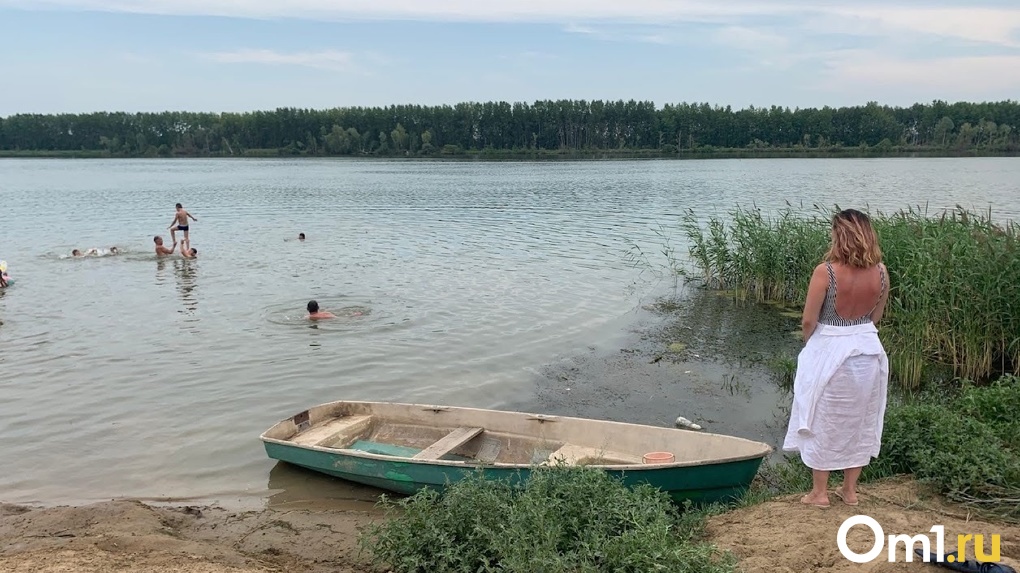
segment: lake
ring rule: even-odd
[[[271,491],[274,462],[266,458],[257,435],[273,423],[314,404],[340,399],[391,400],[482,407],[549,406],[537,388],[545,367],[584,352],[614,353],[648,315],[641,308],[666,288],[633,266],[626,255],[634,244],[653,254],[660,249],[659,226],[673,226],[687,207],[703,215],[722,214],[737,204],[777,208],[789,202],[891,210],[926,203],[931,211],[960,204],[1009,219],[1020,215],[1020,159],[816,159],[509,163],[336,160],[0,160],[0,254],[17,283],[0,294],[0,499],[13,503],[80,503],[116,497],[258,500]],[[177,201],[199,218],[190,228],[199,259],[155,259],[152,235],[166,238]],[[711,430],[747,434],[748,407],[736,400]],[[305,302],[314,298],[341,317],[312,326],[303,318]],[[113,257],[67,258],[71,250],[115,245],[126,252]],[[643,419],[640,412],[601,409],[592,410],[620,420]],[[668,403],[671,395],[648,397]]]

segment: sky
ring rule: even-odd
[[[705,102],[716,105],[808,107],[858,105],[871,101],[902,106],[931,101],[997,101],[1020,98],[1020,0],[513,0],[0,0],[0,114],[108,111],[245,111],[283,107],[322,108],[400,104],[438,105],[470,101],[534,101],[540,99],[650,100],[656,103]]]

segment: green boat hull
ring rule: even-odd
[[[486,478],[521,483],[527,480],[532,469],[528,467],[498,467],[469,464],[455,465],[414,462],[398,458],[384,459],[349,454],[342,451],[326,451],[264,441],[266,453],[270,458],[350,481],[401,494],[412,495],[421,489],[430,488],[441,490],[447,485],[458,481],[481,469]],[[650,467],[646,469],[605,469],[610,475],[617,476],[628,486],[647,484],[667,492],[675,502],[681,503],[688,500],[697,504],[731,501],[743,495],[748,489],[762,462],[762,457],[679,467]]]

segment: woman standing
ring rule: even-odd
[[[843,470],[844,484],[833,493],[848,505],[857,505],[857,481],[863,467],[878,455],[880,449],[889,375],[888,358],[879,337],[876,325],[882,317],[888,296],[888,277],[876,234],[867,215],[850,208],[835,215],[832,222],[831,245],[823,263],[816,267],[811,277],[805,302],[802,323],[805,346],[799,355],[794,387],[794,400],[783,450],[800,452],[801,460],[813,471],[813,488],[800,502],[821,507],[829,507],[827,485],[830,471]]]

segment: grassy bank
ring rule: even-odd
[[[980,387],[965,383],[957,389],[935,388],[920,393],[895,395],[887,406],[881,451],[878,458],[865,468],[861,480],[865,483],[908,473],[941,496],[965,506],[984,517],[1020,524],[1020,421],[1015,414],[1020,408],[1020,377],[1005,376],[992,383]],[[807,491],[811,486],[811,471],[795,458],[786,463],[764,467],[755,491],[749,495],[749,500],[762,500],[777,494]],[[842,478],[833,474],[833,482]]]
[[[908,209],[893,214],[873,213],[873,221],[880,239],[891,282],[890,298],[880,335],[889,352],[893,378],[906,388],[916,388],[925,378],[944,375],[984,381],[1003,373],[1020,373],[1020,267],[1020,238],[1016,224],[996,224],[989,213],[975,213],[960,208],[932,216],[920,209]],[[673,270],[712,289],[731,290],[737,299],[764,302],[778,302],[800,310],[811,274],[828,247],[831,211],[816,208],[810,211],[789,207],[770,217],[758,209],[735,208],[727,218],[711,217],[703,221],[691,210],[685,215],[681,226],[689,242],[689,259],[680,261],[666,248]]]

